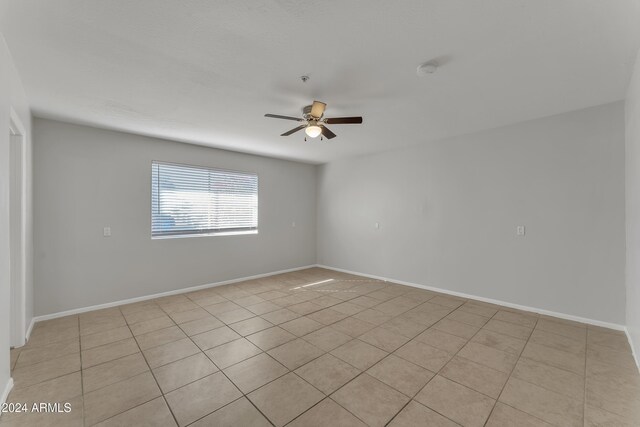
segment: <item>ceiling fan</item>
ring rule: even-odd
[[[361,124],[363,121],[362,117],[350,117],[328,118],[322,118],[327,104],[315,100],[312,105],[305,106],[302,110],[302,118],[271,114],[265,114],[265,117],[297,121],[303,124],[280,135],[282,136],[288,136],[303,129],[308,137],[315,138],[319,136],[329,139],[336,137],[336,134],[327,128],[325,124]]]

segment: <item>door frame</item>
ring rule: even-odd
[[[26,305],[27,239],[27,163],[26,130],[15,110],[10,108],[9,132],[10,138],[9,144],[10,162],[10,180],[12,176],[15,161],[12,153],[13,145],[17,143],[20,154],[20,174],[19,178],[20,194],[20,228],[18,232],[19,240],[19,254],[13,253],[17,250],[10,242],[10,317],[10,347],[22,347],[26,341]],[[14,281],[14,269],[16,255],[18,259],[17,263],[19,275],[16,284]],[[13,231],[11,227],[12,223],[10,219],[10,236]],[[10,188],[9,200],[11,200],[11,194],[12,188]],[[10,207],[10,218],[12,212]]]

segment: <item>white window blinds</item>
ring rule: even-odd
[[[167,236],[209,234],[237,232],[256,232],[258,228],[258,178],[256,174],[153,161],[152,166],[152,237]]]

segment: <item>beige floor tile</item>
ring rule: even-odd
[[[203,308],[211,314],[217,317],[219,315],[223,313],[235,310],[241,309],[242,307],[230,301],[220,302],[215,304],[203,306]]]
[[[584,375],[585,367],[585,356],[566,352],[530,342],[526,346],[521,356],[555,367],[571,371],[580,375]]]
[[[161,316],[163,317],[158,317],[148,320],[128,325],[130,328],[134,336],[140,335],[155,331],[161,329],[167,328],[175,324],[171,318],[166,315]]]
[[[367,332],[375,327],[375,325],[369,323],[352,317],[348,317],[331,325],[332,328],[348,335],[355,338]]]
[[[454,335],[460,337],[464,339],[470,339],[479,329],[478,327],[445,318],[433,325],[433,328],[449,334]]]
[[[584,399],[584,388],[585,386],[584,377],[575,373],[565,370],[557,368],[523,357],[518,362],[512,374],[514,378],[529,382],[572,398],[579,400]]]
[[[198,298],[193,302],[195,302],[202,307],[212,306],[213,305],[225,302],[227,302],[226,298],[220,295],[211,295],[204,297]]]
[[[272,290],[267,292],[259,293],[258,296],[260,297],[264,300],[272,300],[274,299],[283,297],[288,296],[288,293],[276,290]]]
[[[128,324],[133,324],[154,319],[155,318],[167,316],[166,315],[163,310],[158,307],[157,305],[153,304],[154,305],[149,305],[144,309],[132,312],[122,313]]]
[[[322,310],[324,307],[314,303],[311,301],[309,301],[291,305],[286,308],[300,315],[305,315],[310,314],[314,312]]]
[[[409,342],[394,352],[394,354],[402,358],[433,372],[438,372],[453,356],[453,354],[429,345],[419,341],[414,340]]]
[[[192,310],[198,308],[198,305],[189,300],[184,301],[176,302],[173,303],[161,305],[161,308],[168,314],[172,314],[180,312]]]
[[[219,370],[209,359],[204,353],[199,353],[188,357],[154,369],[153,373],[161,389],[165,394],[171,391],[214,373]]]
[[[315,331],[324,327],[322,324],[306,317],[299,317],[299,318],[280,324],[279,326],[289,332],[299,337],[303,336]]]
[[[332,393],[358,375],[361,371],[330,354],[326,354],[318,358],[297,369],[295,373],[327,395]]]
[[[242,361],[261,353],[260,349],[244,338],[242,338],[219,346],[205,352],[208,357],[221,369],[224,369],[234,364]]]
[[[496,401],[480,393],[463,386],[438,375],[433,378],[418,394],[414,399],[424,405],[450,419],[464,426],[483,426],[489,415]]]
[[[149,370],[147,363],[141,353],[134,353],[134,354],[98,365],[83,370],[82,374],[83,380],[83,389],[85,393],[90,392],[137,375]]]
[[[406,396],[365,373],[350,382],[332,395],[332,399],[370,426],[384,426],[400,411],[409,400]]]
[[[80,336],[87,335],[102,332],[119,327],[126,326],[127,324],[123,316],[113,317],[96,321],[86,322],[80,321]]]
[[[164,399],[160,397],[148,402],[106,420],[96,425],[98,427],[120,427],[129,426],[144,427],[167,426],[176,426],[175,421]]]
[[[266,300],[258,296],[254,295],[250,295],[248,296],[242,297],[234,300],[235,303],[243,307],[245,307],[263,302],[267,301]]]
[[[277,426],[283,426],[311,407],[324,398],[323,394],[309,384],[293,373],[290,373],[254,391],[247,396],[268,419]]]
[[[252,318],[248,319],[235,323],[228,325],[232,329],[242,336],[246,336],[269,328],[275,325],[257,316]]]
[[[378,348],[359,340],[354,339],[331,351],[331,354],[361,370],[365,370],[372,366],[387,355],[388,353]]]
[[[95,347],[123,340],[133,336],[128,326],[123,326],[103,332],[87,335],[81,337],[81,346],[82,350],[86,350]]]
[[[446,378],[468,387],[474,390],[484,394],[494,399],[498,398],[509,376],[508,374],[493,369],[461,357],[456,356],[441,370],[439,374]]]
[[[344,302],[331,307],[334,310],[347,315],[352,316],[364,310],[365,308],[359,305],[355,304],[350,301]]]
[[[267,353],[290,370],[294,370],[301,366],[322,355],[324,351],[302,339],[296,339],[268,351]]]
[[[588,346],[587,357],[590,359],[606,363],[618,366],[625,368],[632,369],[636,367],[635,362],[631,353],[624,351],[617,351],[611,348],[594,344]]]
[[[194,423],[189,427],[244,427],[270,427],[271,423],[244,397],[242,397]]]
[[[97,390],[84,395],[85,423],[88,425],[92,425],[140,405],[160,396],[160,391],[150,371],[142,374]]]
[[[621,416],[591,405],[587,404],[585,408],[585,421],[584,423],[585,427],[601,427],[605,426],[618,427],[630,427],[638,425],[638,420],[629,420]]]
[[[482,328],[488,330],[506,335],[522,340],[527,341],[533,330],[534,329],[515,324],[498,320],[492,319],[488,322]]]
[[[124,340],[112,343],[82,351],[82,367],[83,369],[126,356],[139,352],[140,350],[134,338],[129,338]]]
[[[467,301],[466,303],[460,306],[458,310],[459,310],[486,317],[489,318],[493,316],[498,310],[496,307],[488,305],[473,301]]]
[[[628,368],[610,364],[592,359],[588,359],[587,362],[586,374],[589,381],[593,383],[601,383],[609,385],[613,387],[628,386],[634,387],[640,389],[640,374],[635,367]]]
[[[242,394],[220,371],[169,393],[165,396],[170,407],[180,426],[184,426],[193,422],[209,414],[241,397]]]
[[[473,342],[502,351],[516,355],[520,355],[526,344],[526,341],[486,329],[481,329],[470,341]]]
[[[29,386],[58,377],[75,372],[80,370],[80,353],[75,353],[33,364],[16,368],[12,373],[15,388],[21,388]]]
[[[50,359],[80,352],[80,344],[79,339],[75,338],[74,339],[54,342],[40,347],[31,347],[25,346],[19,353],[19,357],[15,365],[18,368],[45,361]]]
[[[366,373],[410,397],[412,397],[436,374],[419,366],[393,355],[389,355],[372,367],[366,371]]]
[[[422,332],[427,329],[427,325],[421,324],[400,316],[401,317],[396,317],[380,326],[396,334],[404,336],[408,338],[413,338]]]
[[[493,316],[493,320],[494,319],[507,322],[512,323],[529,328],[534,328],[538,320],[536,315],[533,314],[529,315],[508,311],[500,310]]]
[[[165,344],[185,338],[187,337],[178,326],[173,326],[140,335],[135,337],[138,344],[143,351],[157,346]]]
[[[225,326],[223,325],[225,324],[213,316],[207,313],[207,316],[199,319],[188,321],[179,325],[179,326],[188,336],[192,336],[206,332],[215,329]]]
[[[332,427],[336,426],[345,427],[364,427],[367,425],[329,398],[325,399],[304,413],[289,424],[288,427]]]
[[[354,318],[376,325],[380,325],[387,322],[392,319],[392,316],[374,309],[369,309],[362,311],[353,316]]]
[[[281,308],[281,309],[274,311],[261,315],[262,318],[271,323],[275,325],[279,325],[280,324],[300,317],[300,314],[297,313],[286,308]]]
[[[313,300],[313,303],[321,306],[325,308],[327,308],[338,304],[342,302],[342,300],[333,297],[329,295],[325,295],[325,296],[320,297]]]
[[[459,351],[457,355],[480,364],[507,374],[510,374],[518,359],[517,355],[516,355],[502,351],[473,342],[469,342]]]
[[[541,345],[555,349],[571,353],[579,354],[581,355],[585,353],[586,349],[586,342],[547,332],[539,329],[535,329],[530,337],[529,342]]]
[[[240,308],[235,310],[230,311],[226,311],[222,313],[216,314],[216,317],[227,325],[233,323],[248,319],[255,316],[254,313],[244,308]]]
[[[271,302],[267,301],[262,303],[257,304],[246,307],[246,308],[252,312],[257,315],[261,315],[274,311],[278,310],[282,307]]]
[[[143,353],[150,367],[153,368],[167,364],[172,362],[200,352],[200,350],[188,337],[180,340],[159,346],[143,351]]]
[[[380,301],[374,298],[364,295],[365,296],[360,296],[350,301],[353,304],[355,304],[365,308],[370,308],[376,305],[380,304]]]
[[[224,372],[242,392],[246,394],[279,377],[287,373],[287,368],[282,365],[265,353],[262,353],[226,368]]]
[[[485,426],[488,427],[510,427],[514,426],[523,427],[550,427],[552,425],[524,412],[518,410],[502,403],[498,402],[495,406]]]
[[[433,328],[431,328],[418,335],[415,339],[416,340],[451,353],[455,353],[461,349],[466,344],[468,340]]]
[[[307,316],[309,318],[325,325],[329,325],[334,323],[347,317],[349,317],[346,314],[336,311],[331,308],[326,308],[322,310],[312,313]]]
[[[344,344],[352,339],[351,337],[330,327],[325,327],[302,337],[303,339],[320,348],[326,351],[330,351]]]
[[[543,420],[555,425],[566,426],[583,426],[583,404],[582,400],[578,401],[527,382],[511,377],[507,383],[501,395],[499,400],[506,404]]]
[[[390,427],[416,427],[420,426],[429,427],[456,427],[460,425],[448,419],[415,401],[411,401],[388,425]]]
[[[181,324],[189,322],[206,318],[211,316],[211,314],[202,308],[199,307],[194,309],[176,313],[171,314],[170,316],[176,324]]]
[[[408,338],[402,335],[395,334],[389,330],[384,328],[379,327],[370,330],[359,337],[360,340],[377,347],[388,352],[393,352],[410,340]]]
[[[61,402],[69,400],[82,394],[82,381],[80,372],[76,372],[65,375],[30,386],[22,388],[13,388],[7,399],[7,402],[20,403],[27,403],[29,404],[43,402]]]
[[[225,326],[192,336],[191,338],[195,344],[203,350],[207,350],[234,340],[241,338],[242,337],[226,325]]]
[[[597,345],[611,348],[611,349],[622,352],[631,352],[628,341],[625,335],[618,334],[605,332],[594,330],[589,330],[588,335],[587,344],[590,345],[594,344]]]
[[[545,319],[539,319],[539,320],[535,328],[549,332],[578,340],[585,341],[586,339],[586,333],[587,329],[583,326],[579,327],[563,323],[552,321]]]
[[[586,403],[591,406],[600,408],[607,411],[621,416],[629,420],[640,421],[640,389],[634,387],[608,383],[601,381],[594,382],[589,378],[587,378],[586,391]]]
[[[485,317],[477,315],[464,311],[458,309],[458,310],[452,312],[446,316],[447,319],[459,322],[480,328],[481,327],[488,322],[489,319]]]
[[[256,333],[248,336],[246,338],[258,347],[265,351],[269,350],[283,344],[296,338],[294,335],[277,326]]]
[[[450,308],[456,308],[463,304],[466,300],[465,299],[449,296],[436,296],[428,301],[433,304],[438,304]]]

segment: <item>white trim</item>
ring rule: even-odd
[[[632,355],[633,357],[639,372],[640,372],[640,365],[637,353],[636,353],[631,336],[628,330],[629,329],[625,327],[624,331],[626,335],[630,346],[632,351]]]
[[[596,320],[543,309],[516,304],[494,299],[482,297],[440,288],[403,281],[394,279],[337,268],[319,264],[316,267],[324,268],[332,270],[371,278],[400,284],[423,289],[442,293],[460,297],[472,299],[484,302],[503,306],[525,311],[537,313],[564,319],[622,331],[626,330],[625,326],[623,325]]]
[[[21,200],[20,213],[20,230],[19,277],[18,289],[14,289],[15,285],[12,278],[10,284],[12,293],[11,300],[12,307],[9,315],[13,317],[9,324],[14,326],[10,328],[10,342],[12,346],[19,347],[25,345],[26,325],[26,289],[27,267],[27,202],[28,198],[27,189],[27,132],[17,112],[10,106],[9,129],[12,138],[19,137],[20,161],[20,196]],[[11,253],[11,257],[17,254]],[[13,245],[10,250],[13,252]]]
[[[315,267],[317,266],[314,264],[298,267],[239,278],[179,289],[165,292],[122,300],[101,304],[75,309],[44,315],[33,317],[32,324],[38,322],[71,315],[117,306],[173,295],[186,293],[209,288],[235,283],[243,281],[261,278],[279,274],[302,270]]]
[[[9,377],[9,378],[6,384],[3,392],[1,396],[0,397],[0,404],[1,404],[5,403],[11,390],[12,390],[14,383],[13,378]]]
[[[26,332],[25,337],[26,342],[28,342],[29,339],[34,326],[36,321],[36,318],[32,317],[28,328]]]

